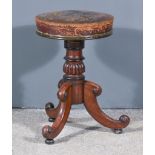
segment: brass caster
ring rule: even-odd
[[[121,129],[113,129],[113,132],[116,134],[120,134],[124,131]]]
[[[48,121],[50,122],[54,122],[55,120],[55,118],[49,118]]]
[[[47,139],[46,138],[45,143],[49,145],[54,144],[54,140],[52,139]]]

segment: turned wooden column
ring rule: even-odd
[[[72,85],[72,104],[81,104],[84,100],[84,80],[85,78],[83,74],[85,71],[85,66],[83,62],[84,56],[83,58],[82,51],[83,47],[84,49],[84,40],[75,41],[71,41],[65,40],[64,43],[64,47],[65,47],[67,51],[66,52],[66,56],[63,58],[67,61],[64,64],[63,69],[64,73],[63,80],[66,81],[68,80],[71,81]]]

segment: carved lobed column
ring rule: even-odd
[[[65,39],[64,46],[67,50],[66,52],[66,56],[63,58],[67,61],[64,64],[63,69],[64,73],[63,80],[65,81],[70,80],[72,83],[72,104],[79,104],[83,102],[84,98],[84,80],[85,78],[83,74],[85,71],[85,66],[83,62],[84,56],[83,58],[82,51],[83,47],[84,49],[84,41],[82,40],[74,41],[68,40],[70,41],[66,40]]]

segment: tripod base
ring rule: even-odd
[[[128,126],[130,119],[128,116],[124,115],[120,116],[118,120],[116,120],[110,117],[103,112],[99,106],[97,101],[97,97],[101,94],[102,90],[100,86],[93,82],[87,81],[85,79],[83,74],[85,70],[85,67],[83,61],[81,61],[85,58],[82,56],[82,48],[84,48],[84,41],[80,40],[82,41],[65,41],[65,47],[67,50],[65,59],[66,61],[63,68],[64,73],[65,73],[62,80],[61,79],[58,85],[59,89],[59,90],[57,94],[59,101],[59,105],[55,108],[54,109],[54,104],[50,103],[50,102],[46,104],[45,109],[48,116],[50,118],[49,121],[54,121],[52,126],[45,125],[42,130],[42,134],[46,139],[46,143],[49,144],[54,143],[53,139],[59,135],[67,121],[71,108],[72,103],[73,104],[78,104],[83,103],[86,109],[91,116],[98,122],[102,125],[111,129],[115,132],[114,133],[118,134],[122,133],[122,129]]]
[[[129,123],[130,120],[128,116],[124,115],[120,116],[121,117],[117,120],[115,120],[104,113],[100,108],[97,102],[97,100],[96,98],[101,92],[102,91],[100,86],[92,82],[86,81],[84,81],[84,105],[91,116],[98,122],[104,126],[110,128],[114,131],[114,133],[118,134],[122,133],[122,129],[126,127]],[[56,108],[48,109],[46,109],[46,112],[50,118],[55,118],[55,120],[52,125],[53,126],[44,126],[42,130],[42,132],[43,136],[47,139],[46,142],[47,144],[52,143],[53,143],[53,139],[60,133],[64,126],[67,121],[67,119],[69,115],[71,107],[72,89],[72,83],[70,82],[67,82],[63,83],[58,92],[58,97],[60,101],[60,102]]]

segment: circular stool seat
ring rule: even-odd
[[[95,12],[89,11],[66,10],[65,10],[64,11],[60,11],[44,13],[37,16],[36,17],[37,33],[42,36],[45,37],[57,39],[72,40],[78,40],[93,39],[102,38],[111,35],[112,33],[113,16],[108,14]]]

